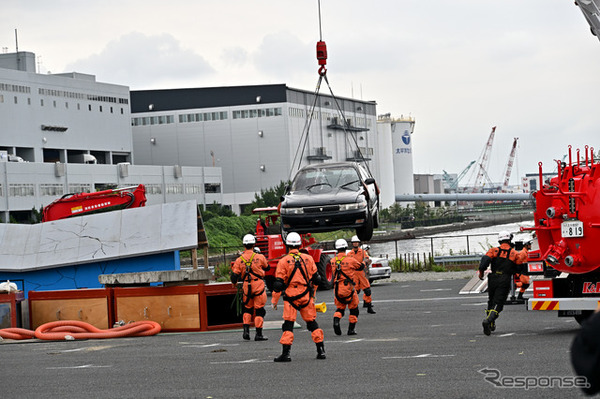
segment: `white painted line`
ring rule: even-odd
[[[515,335],[515,333],[505,333],[507,334],[502,334],[498,336],[500,337],[507,337]]]
[[[479,302],[481,303],[465,304],[461,304],[461,306],[478,306],[487,305],[487,302]]]
[[[106,366],[91,365],[87,364],[89,365],[74,366],[54,367],[48,367],[45,369],[75,369],[94,368],[108,368],[112,367],[112,365]]]
[[[372,303],[383,303],[404,302],[413,302],[436,301],[441,301],[458,300],[465,301],[463,300],[476,299],[480,300],[484,299],[487,300],[487,295],[477,295],[479,296],[464,297],[466,296],[454,297],[447,297],[425,298],[403,299],[399,299],[377,300]]]
[[[247,364],[273,362],[273,360],[265,360],[253,359],[250,359],[246,360],[234,361],[214,362],[209,363],[211,364]]]
[[[382,359],[406,359],[427,358],[435,358],[448,357],[452,357],[456,356],[454,354],[448,355],[443,355],[423,354],[419,354],[421,355],[405,356],[400,356],[382,357]]]
[[[420,292],[431,292],[446,291],[450,291],[453,289],[449,288],[439,288],[437,289],[428,289],[420,290]]]

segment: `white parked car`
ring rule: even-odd
[[[387,258],[375,257],[371,257],[372,262],[369,267],[368,274],[369,282],[371,283],[376,280],[391,278],[391,267],[389,266],[389,262]]]

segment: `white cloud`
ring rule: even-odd
[[[101,52],[68,64],[65,69],[95,74],[99,81],[127,85],[134,89],[153,87],[158,87],[164,82],[190,82],[214,73],[215,71],[204,58],[193,51],[182,47],[177,39],[170,35],[165,33],[158,35],[147,35],[137,32],[132,32],[109,42]]]

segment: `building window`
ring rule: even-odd
[[[99,112],[103,112],[103,108],[100,104],[99,108]]]
[[[18,99],[17,96],[14,96],[14,104],[17,104],[18,103]]]
[[[113,108],[111,105],[110,110],[111,115],[113,112]]]
[[[43,108],[44,104],[44,100],[42,99],[40,99],[40,104]]]
[[[202,185],[196,184],[186,184],[185,187],[185,193],[188,194],[200,194],[202,193],[201,186]]]
[[[0,103],[4,103],[4,95],[1,95],[0,93]]]
[[[121,108],[120,113],[123,114],[124,114],[124,112],[123,108]]]
[[[28,98],[27,101],[28,105],[31,105],[31,98]]]
[[[221,185],[218,183],[205,183],[204,185],[205,193],[220,193],[221,191]]]
[[[68,109],[69,107],[69,103],[67,102],[65,102],[65,108]]]
[[[32,184],[10,184],[9,187],[9,195],[12,196],[34,196],[34,185]]]
[[[64,193],[64,188],[62,184],[40,184],[40,195],[43,196],[62,196]]]
[[[69,192],[72,193],[84,193],[82,192],[90,193],[91,191],[91,185],[89,184],[69,184]]]
[[[77,105],[77,110],[80,110],[81,109],[80,104],[79,102]]]
[[[92,111],[92,106],[90,103],[88,106],[88,110],[91,111]]]
[[[146,194],[162,194],[162,186],[159,184],[145,184]]]
[[[166,194],[182,194],[183,192],[183,185],[181,184],[167,184],[166,187]]]

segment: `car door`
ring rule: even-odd
[[[358,169],[362,182],[366,189],[368,196],[368,202],[369,206],[368,206],[372,213],[375,212],[378,205],[378,197],[376,184],[374,179],[362,166],[358,165]],[[372,180],[370,184],[366,184],[368,180]]]

